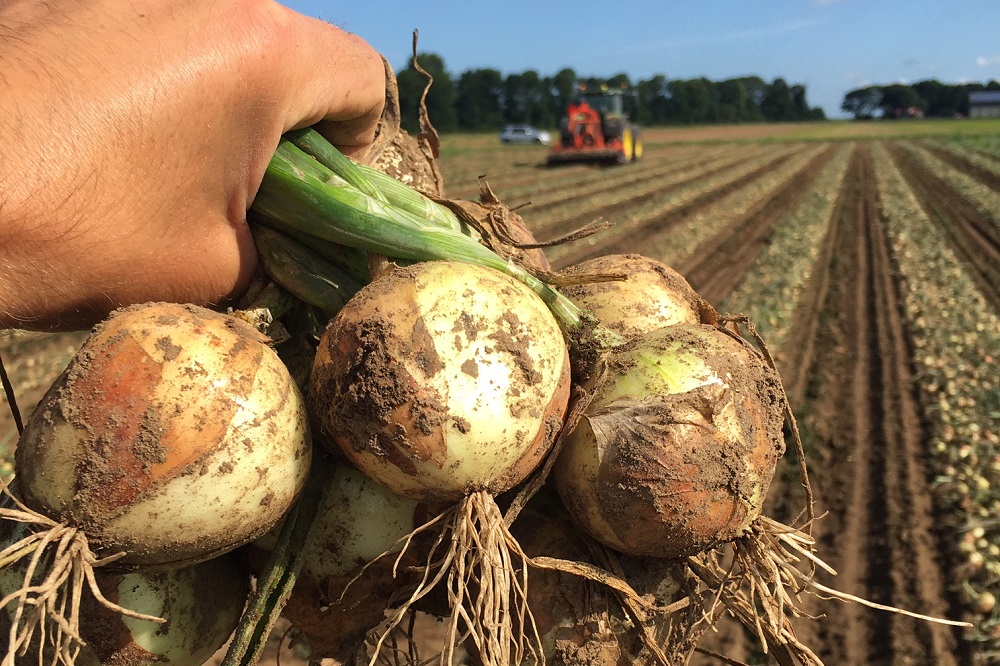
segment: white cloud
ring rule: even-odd
[[[976,63],[979,67],[983,67],[1000,66],[1000,55],[993,56],[980,56],[976,58]]]
[[[843,0],[814,0],[814,4],[820,6],[829,6],[837,3]]]
[[[763,27],[746,29],[720,33],[697,35],[680,39],[655,43],[637,44],[624,49],[629,52],[643,52],[651,50],[662,50],[675,49],[696,46],[724,44],[739,41],[752,40],[773,37],[815,27],[827,22],[825,19],[813,18],[785,22]]]

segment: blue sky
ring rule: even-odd
[[[546,76],[570,66],[580,75],[603,77],[626,71],[634,81],[659,74],[678,80],[703,76],[715,80],[754,74],[768,81],[780,76],[790,84],[806,84],[808,104],[822,107],[829,117],[842,117],[839,107],[846,91],[873,83],[911,83],[932,77],[947,83],[1000,79],[1000,3],[996,0],[719,0],[712,2],[676,2],[645,0],[613,2],[553,2],[510,0],[504,3],[476,1],[356,0],[352,3],[323,0],[284,0],[285,4],[305,14],[323,18],[369,41],[398,70],[408,62],[413,28],[419,29],[419,50],[440,54],[452,76],[474,68],[496,68],[505,74],[533,69]]]

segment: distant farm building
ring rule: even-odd
[[[979,91],[969,93],[969,118],[1000,118],[1000,91]]]

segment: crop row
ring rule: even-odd
[[[957,136],[947,138],[947,143],[959,147],[968,152],[980,154],[990,159],[1000,161],[1000,135],[996,134],[989,134],[987,135]]]
[[[780,358],[780,352],[790,328],[804,286],[810,279],[821,250],[848,164],[853,144],[843,144],[809,188],[792,214],[775,226],[769,243],[732,293],[720,305],[720,310],[749,315],[768,344],[771,352]]]
[[[903,300],[917,367],[916,378],[931,436],[930,440],[936,476],[935,494],[950,511],[950,524],[941,527],[951,532],[955,553],[963,558],[956,589],[977,628],[968,638],[985,643],[980,653],[987,659],[1000,657],[1000,620],[995,603],[1000,590],[1000,488],[1000,434],[995,427],[1000,420],[1000,390],[995,372],[1000,354],[1000,319],[992,310],[947,241],[944,231],[930,220],[885,149],[877,144],[873,151],[886,224],[902,286]]]
[[[619,246],[630,245],[633,251],[641,251],[661,259],[649,246],[650,236],[663,233],[703,211],[714,203],[783,168],[784,164],[795,156],[800,156],[809,149],[801,146],[781,146],[749,157],[721,170],[708,169],[705,173],[687,173],[682,181],[676,184],[662,183],[654,197],[632,199],[626,195],[606,217],[614,226],[610,231],[574,244],[553,248],[550,254],[555,264],[573,263],[604,247],[610,240]],[[555,230],[564,233],[574,227],[593,220],[595,201],[584,198],[570,210],[561,210],[558,215],[544,215],[540,218],[530,218],[542,237]]]
[[[981,216],[1000,233],[1000,193],[977,179],[955,168],[950,168],[938,158],[919,145],[912,142],[899,142],[903,147],[923,166],[937,175],[965,200],[974,206]]]
[[[550,229],[560,229],[573,224],[571,220],[593,220],[598,208],[611,209],[610,219],[617,227],[621,225],[624,217],[637,209],[654,209],[666,207],[684,200],[685,195],[695,195],[737,178],[775,158],[762,150],[756,150],[740,160],[727,159],[725,155],[715,156],[707,162],[701,161],[673,172],[661,180],[648,183],[637,190],[633,189],[632,182],[641,177],[643,172],[629,169],[625,179],[615,182],[616,187],[610,190],[600,187],[577,187],[572,192],[573,196],[556,205],[525,213],[542,233]],[[650,192],[654,194],[652,198],[643,196]]]
[[[743,218],[760,202],[767,199],[789,179],[804,168],[829,146],[825,144],[818,144],[808,148],[772,170],[759,179],[715,202],[687,220],[668,235],[653,242],[650,251],[658,258],[670,265],[679,267],[699,251],[700,247],[710,239],[719,235]]]

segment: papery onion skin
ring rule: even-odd
[[[52,519],[82,528],[98,554],[127,553],[116,565],[125,568],[174,567],[207,559],[246,543],[271,528],[286,512],[303,487],[312,455],[304,399],[264,336],[241,320],[194,306],[160,303],[122,309],[98,326],[37,407],[19,441],[16,453],[16,472],[23,502]]]
[[[561,272],[566,276],[594,275],[622,273],[628,279],[586,283],[562,287],[561,292],[607,328],[630,340],[657,329],[672,325],[702,323],[703,313],[707,305],[683,277],[663,262],[637,254],[614,254],[599,256],[571,266]]]
[[[676,325],[659,330],[611,355],[608,378],[566,444],[554,468],[555,485],[575,522],[591,535],[612,548],[634,555],[671,558],[695,554],[742,535],[760,512],[777,460],[784,452],[782,432],[784,403],[778,377],[751,348],[712,325]]]
[[[453,262],[427,262],[391,272],[365,287],[331,322],[323,336],[313,366],[310,399],[325,436],[334,441],[359,469],[397,493],[422,502],[451,502],[475,491],[504,492],[525,478],[540,462],[561,426],[569,395],[569,358],[563,335],[543,302],[523,285],[494,270]]]

